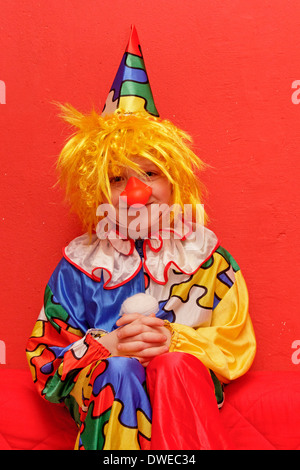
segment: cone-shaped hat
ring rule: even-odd
[[[125,113],[146,112],[155,116],[160,116],[155,105],[146,70],[137,32],[132,24],[130,38],[117,73],[107,98],[102,114],[103,115],[112,113],[118,109]]]

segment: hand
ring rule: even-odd
[[[119,328],[117,331],[117,335],[118,341],[117,348],[119,355],[123,355],[137,358],[141,362],[144,367],[146,367],[152,358],[168,351],[171,337],[171,333],[164,325],[164,321],[158,318],[153,314],[149,316],[145,316],[137,313],[123,315],[116,323]]]

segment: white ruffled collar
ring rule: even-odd
[[[164,234],[160,233],[152,238],[144,239],[143,250],[144,256],[142,260],[136,249],[134,240],[117,238],[114,233],[109,234],[106,239],[99,239],[95,233],[90,240],[88,233],[76,238],[63,250],[64,256],[69,262],[94,280],[99,282],[103,274],[104,288],[111,289],[121,286],[133,278],[139,271],[143,267],[153,281],[164,286],[168,280],[168,272],[170,268],[177,269],[188,276],[194,274],[204,262],[209,259],[219,245],[218,237],[210,230],[205,227],[201,227],[201,236],[197,238],[186,234],[179,239],[174,233],[168,233],[168,238],[164,238]]]

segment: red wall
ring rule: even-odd
[[[199,155],[211,166],[202,177],[209,193],[205,206],[211,218],[210,225],[241,266],[247,281],[251,300],[251,313],[258,340],[258,352],[253,367],[257,369],[300,369],[299,358],[291,344],[300,339],[298,282],[299,246],[299,138],[300,109],[297,91],[291,85],[299,79],[300,3],[296,0],[208,1],[196,0],[144,0],[91,0],[87,2],[58,0],[49,2],[10,0],[1,4],[0,78],[6,86],[6,104],[0,104],[1,173],[1,274],[0,340],[6,343],[6,367],[26,367],[24,348],[42,303],[44,286],[61,256],[61,247],[82,232],[76,218],[69,215],[61,191],[55,187],[55,160],[67,134],[67,128],[57,117],[52,101],[70,102],[85,112],[94,105],[101,110],[128,40],[131,22],[137,27],[156,103],[162,117],[167,117],[193,134]]]

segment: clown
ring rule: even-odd
[[[27,345],[27,355],[34,382],[43,398],[51,402],[65,404],[79,427],[75,449],[225,449],[230,447],[222,428],[219,415],[224,399],[224,385],[245,373],[251,365],[255,354],[255,338],[248,310],[248,294],[244,279],[237,263],[227,251],[221,247],[215,234],[205,227],[201,188],[196,174],[204,165],[192,151],[190,137],[169,121],[160,119],[154,102],[136,30],[132,28],[130,39],[101,116],[95,110],[86,116],[69,105],[61,107],[64,119],[75,128],[75,132],[65,145],[58,160],[59,180],[64,187],[72,208],[80,217],[86,233],[70,242],[45,289],[44,304]],[[143,315],[143,297],[132,297],[143,292],[153,301],[147,315]],[[131,312],[122,315],[124,302],[131,298]],[[106,223],[105,214],[112,208],[114,216],[113,224]],[[136,209],[145,215],[135,225]],[[191,209],[187,220],[181,219],[187,206]],[[155,205],[165,210],[153,212]],[[169,223],[164,225],[166,211]]]

